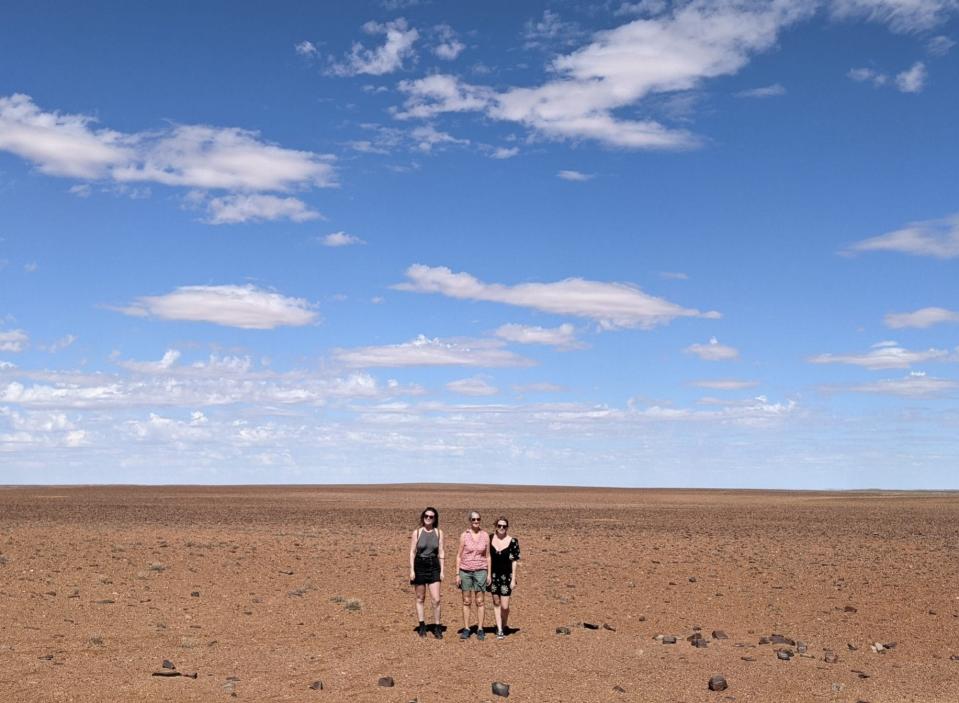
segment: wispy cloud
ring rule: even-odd
[[[497,340],[445,340],[420,336],[406,343],[335,350],[333,356],[339,362],[347,366],[360,368],[377,367],[444,366],[503,367],[532,365],[532,361],[502,348],[503,343]]]
[[[315,56],[319,51],[313,42],[306,40],[304,40],[294,45],[294,50],[299,56],[310,57]]]
[[[17,329],[12,330],[0,330],[0,351],[9,352],[20,352],[24,350],[29,342],[29,336],[23,330]]]
[[[341,231],[328,234],[321,240],[324,246],[329,247],[340,247],[365,244],[365,241],[354,235]]]
[[[916,62],[910,68],[897,73],[894,77],[871,68],[862,67],[850,69],[847,74],[850,79],[857,82],[867,82],[878,88],[889,85],[904,93],[919,93],[924,89],[927,76],[927,71],[924,62]]]
[[[444,60],[451,61],[456,59],[465,48],[465,44],[460,41],[455,31],[448,25],[443,24],[435,26],[434,30],[438,42],[433,48],[433,53],[438,57]]]
[[[901,347],[894,341],[885,341],[874,344],[869,352],[862,354],[838,354],[826,353],[807,358],[808,363],[821,364],[845,364],[859,366],[872,370],[877,370],[899,368],[908,368],[914,364],[930,361],[941,361],[947,359],[949,352],[945,350],[932,348],[924,351],[912,351]]]
[[[947,36],[939,35],[931,38],[927,43],[927,49],[929,53],[935,56],[945,56],[955,46],[956,42]]]
[[[908,34],[930,29],[945,21],[957,8],[956,0],[831,0],[828,5],[833,17],[840,19],[864,19],[885,24],[893,31]]]
[[[455,393],[471,396],[491,396],[499,393],[499,389],[489,384],[487,380],[481,377],[471,377],[450,382],[446,384],[446,388]]]
[[[238,194],[212,198],[207,203],[209,215],[206,222],[216,225],[287,219],[297,222],[304,222],[322,218],[322,215],[297,198],[260,194]]]
[[[907,376],[901,379],[887,379],[840,389],[832,388],[827,390],[845,390],[853,392],[910,397],[935,397],[953,393],[959,389],[959,382],[928,376],[923,372],[912,372]]]
[[[511,323],[503,325],[496,330],[495,336],[508,341],[523,344],[541,344],[553,346],[563,349],[570,349],[583,346],[575,337],[575,327],[571,324],[565,323],[555,328],[545,328],[537,326],[529,326]]]
[[[786,94],[786,90],[780,83],[775,83],[769,85],[740,91],[736,93],[736,97],[751,98],[765,98],[779,96]]]
[[[695,355],[704,360],[709,361],[720,361],[737,359],[740,356],[738,350],[732,347],[721,344],[716,337],[712,337],[707,344],[693,344],[685,348],[684,352]]]
[[[495,302],[534,309],[555,314],[571,315],[593,319],[604,329],[637,327],[648,329],[668,323],[678,317],[698,317],[715,319],[721,316],[718,312],[705,312],[680,306],[663,299],[648,295],[633,285],[622,283],[608,283],[572,278],[552,283],[528,283],[511,286],[485,283],[466,273],[455,273],[446,267],[432,267],[416,264],[406,270],[408,282],[395,285],[395,289],[426,293],[437,293],[454,298]]]
[[[747,64],[752,55],[769,49],[776,41],[780,29],[810,14],[815,8],[783,3],[753,4],[694,1],[676,6],[672,13],[634,21],[593,35],[591,42],[576,51],[555,58],[549,67],[555,78],[537,87],[513,87],[500,91],[464,83],[454,76],[438,75],[399,84],[408,97],[402,110],[395,111],[398,118],[426,118],[445,112],[479,111],[494,119],[521,123],[545,136],[557,139],[592,139],[617,147],[645,149],[673,149],[694,147],[699,141],[687,131],[668,128],[653,120],[622,119],[615,111],[636,104],[651,95],[694,89],[705,79],[734,74]],[[548,13],[535,27],[535,39],[556,33],[553,15]]]
[[[583,182],[591,180],[595,177],[593,174],[588,174],[573,170],[562,170],[557,173],[557,176],[561,179],[576,182]]]
[[[949,259],[959,256],[959,213],[942,219],[910,223],[904,228],[854,243],[841,253],[848,254],[872,251],[890,251],[919,256],[930,256],[942,259]]]
[[[889,313],[884,318],[885,325],[891,328],[926,328],[937,324],[953,322],[959,322],[959,312],[953,311],[939,307],[927,307],[908,313]]]
[[[718,390],[742,390],[758,386],[760,382],[753,380],[725,379],[708,379],[695,381],[691,384],[697,387]]]
[[[372,21],[365,23],[362,28],[365,33],[371,35],[385,35],[385,44],[373,49],[368,49],[358,42],[354,42],[350,52],[340,61],[331,60],[329,69],[332,74],[342,76],[350,76],[362,74],[373,75],[382,75],[394,72],[402,68],[404,60],[413,54],[413,47],[419,36],[418,30],[409,26],[403,17],[389,22],[383,23]]]
[[[301,326],[313,323],[318,317],[312,305],[303,299],[287,297],[275,292],[259,289],[253,286],[222,285],[218,286],[183,286],[165,295],[140,297],[131,305],[114,309],[129,315],[171,320],[197,321],[247,329],[270,329],[280,326]]]

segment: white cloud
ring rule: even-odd
[[[416,144],[417,149],[423,152],[431,152],[433,147],[440,144],[459,144],[464,145],[470,143],[468,139],[458,139],[445,132],[436,130],[432,125],[425,125],[412,130],[411,135]]]
[[[933,348],[923,351],[912,351],[902,348],[895,342],[879,342],[871,347],[871,351],[864,354],[835,354],[827,353],[814,356],[807,359],[808,363],[821,364],[846,364],[859,366],[872,370],[877,370],[899,368],[907,368],[914,364],[923,362],[948,359],[949,351]]]
[[[558,139],[594,139],[616,147],[654,149],[686,148],[697,145],[697,139],[686,131],[670,129],[652,120],[631,120],[618,117],[614,111],[634,105],[652,94],[691,90],[706,79],[738,73],[752,55],[773,47],[780,29],[811,13],[815,7],[776,2],[767,4],[719,3],[696,0],[676,6],[671,14],[649,19],[640,19],[594,35],[591,43],[574,52],[555,58],[548,69],[557,77],[538,87],[515,87],[498,92],[486,87],[465,84],[455,77],[438,75],[401,83],[400,88],[409,96],[397,118],[426,118],[442,112],[482,111],[490,118],[521,123],[545,136]],[[554,18],[548,11],[541,26],[535,26],[536,38],[556,35]]]
[[[668,7],[666,0],[640,0],[636,2],[623,2],[613,14],[617,16],[627,15],[646,16],[655,16],[665,11]]]
[[[26,94],[15,94],[8,97],[0,97],[0,150],[11,152],[31,162],[42,172],[49,175],[88,179],[104,178],[111,167],[127,162],[134,154],[128,136],[108,129],[94,130],[91,126],[96,120],[84,115],[74,115],[55,112],[42,112]]]
[[[712,379],[710,380],[700,380],[692,383],[695,387],[706,388],[716,390],[741,390],[758,386],[760,382],[753,380],[725,379]]]
[[[913,372],[901,379],[886,379],[850,387],[845,389],[853,392],[911,397],[932,397],[944,395],[959,389],[959,384],[955,381],[931,377],[922,372]]]
[[[591,180],[595,177],[593,174],[587,174],[574,170],[560,170],[557,174],[558,177],[564,180],[576,182],[583,182]]]
[[[16,329],[14,330],[0,330],[0,351],[9,352],[20,352],[25,349],[29,340],[29,336],[22,330]]]
[[[939,35],[931,38],[927,43],[927,49],[929,53],[935,56],[944,56],[955,46],[956,42],[947,36]]]
[[[341,231],[331,233],[322,238],[323,245],[327,247],[341,247],[345,246],[365,244],[365,241],[354,235]]]
[[[959,4],[954,0],[831,0],[829,6],[834,16],[841,19],[849,18],[856,19],[862,18],[888,25],[894,32],[911,33],[929,29],[945,21],[950,14],[959,8]]]
[[[852,80],[858,82],[871,82],[874,86],[879,87],[888,84],[889,78],[887,75],[870,68],[861,67],[848,70],[847,76]]]
[[[548,9],[544,11],[541,19],[527,21],[524,30],[525,48],[536,48],[540,47],[549,48],[559,44],[566,45],[574,42],[584,33],[575,22],[563,21],[557,13]]]
[[[926,328],[937,324],[951,322],[959,322],[959,312],[952,311],[941,307],[927,307],[908,313],[889,313],[884,318],[885,325],[891,328]]]
[[[200,321],[247,329],[270,329],[280,326],[300,326],[310,324],[316,320],[317,314],[305,299],[286,297],[274,292],[264,290],[251,286],[222,285],[218,286],[183,286],[166,295],[140,297],[131,305],[117,310],[129,315],[154,317],[167,320]]]
[[[400,344],[343,349],[334,351],[334,358],[347,366],[364,368],[369,367],[446,366],[503,367],[528,366],[534,362],[501,348],[503,343],[495,340],[443,340],[436,338],[431,339],[421,335],[412,341]]]
[[[904,228],[857,242],[841,253],[847,254],[868,251],[891,251],[920,256],[930,256],[942,259],[959,257],[959,213],[943,219],[910,223]]]
[[[533,383],[513,385],[512,390],[517,393],[521,394],[534,393],[554,393],[563,392],[567,390],[564,386],[546,382]]]
[[[240,191],[284,191],[303,186],[331,187],[336,185],[331,156],[284,148],[261,140],[256,132],[235,128],[222,128],[203,125],[174,126],[167,132],[138,138],[140,153],[135,163],[116,167],[112,175],[119,182],[146,181],[173,186]]]
[[[294,49],[297,54],[301,56],[308,57],[315,56],[318,51],[316,46],[312,42],[305,40],[295,44]]]
[[[508,159],[516,156],[519,152],[519,148],[515,147],[495,147],[489,155],[493,159]]]
[[[780,83],[775,83],[769,85],[740,91],[736,93],[736,97],[755,98],[764,98],[784,95],[787,91]]]
[[[44,348],[50,353],[56,353],[71,346],[76,342],[77,338],[75,335],[67,334]]]
[[[895,83],[898,90],[907,93],[917,93],[922,91],[925,85],[927,73],[924,63],[920,62],[916,62],[912,67],[897,74],[895,78]]]
[[[145,373],[149,374],[156,373],[167,372],[174,366],[181,356],[181,352],[175,349],[171,349],[166,351],[161,359],[155,362],[127,361],[119,361],[117,364],[126,369],[140,373]]]
[[[484,379],[480,377],[472,377],[453,381],[446,384],[446,388],[455,393],[471,396],[490,396],[498,394],[499,390],[495,387],[491,385]]]
[[[739,354],[738,350],[732,347],[721,344],[716,337],[712,337],[707,344],[693,344],[685,348],[684,352],[696,355],[702,359],[708,361],[717,361],[730,360],[738,358]]]
[[[552,283],[528,283],[512,286],[485,283],[466,273],[453,273],[448,267],[432,267],[416,264],[405,271],[409,281],[393,286],[400,290],[429,293],[437,293],[453,298],[496,302],[534,309],[555,314],[571,315],[593,319],[604,329],[637,327],[648,329],[668,323],[677,317],[699,317],[714,319],[722,316],[717,312],[706,312],[685,308],[663,299],[648,295],[633,285],[621,283],[608,283],[572,278]]]
[[[517,324],[504,324],[496,330],[495,336],[508,341],[523,344],[541,344],[553,346],[565,349],[572,349],[583,345],[576,339],[574,325],[565,323],[555,328],[545,328],[537,326],[528,326]]]
[[[441,59],[450,61],[456,59],[466,46],[458,39],[455,31],[447,24],[436,26],[435,31],[440,41],[433,49],[433,53]]]
[[[212,198],[207,204],[209,216],[206,222],[214,225],[287,219],[297,222],[303,222],[323,218],[320,213],[311,209],[302,201],[296,198],[261,194],[238,194]]]
[[[336,184],[331,156],[289,149],[262,141],[256,132],[235,128],[223,128],[204,125],[182,125],[159,131],[125,134],[109,130],[93,131],[90,127],[94,120],[86,116],[41,111],[29,96],[18,94],[0,99],[0,147],[32,162],[44,173],[87,180],[111,178],[119,182],[148,181],[172,186],[249,191],[282,191],[304,186],[330,187]],[[71,190],[82,197],[90,193],[82,185]]]
[[[402,68],[404,60],[413,54],[413,46],[419,36],[418,30],[409,27],[405,19],[399,18],[386,23],[369,22],[363,25],[363,32],[372,35],[385,34],[386,40],[383,45],[374,49],[368,49],[358,42],[354,42],[350,52],[342,62],[331,62],[330,70],[334,75],[351,76],[360,74],[381,75],[391,73]]]

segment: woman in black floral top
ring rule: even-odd
[[[497,639],[503,639],[507,630],[511,594],[516,585],[516,572],[520,558],[520,547],[517,539],[508,534],[509,522],[506,518],[501,516],[495,521],[496,529],[490,536],[491,576],[488,588],[492,596],[497,630]]]

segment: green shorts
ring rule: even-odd
[[[470,571],[459,570],[460,582],[460,587],[462,591],[485,591],[487,580],[487,569],[480,569],[482,570]]]

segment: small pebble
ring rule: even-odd
[[[728,684],[723,675],[715,675],[710,678],[708,684],[709,691],[722,691],[728,689]]]
[[[322,681],[318,680],[310,684],[309,688],[312,690],[322,690],[324,689],[324,685]]]
[[[491,688],[493,695],[504,697],[509,697],[510,693],[510,687],[508,684],[499,682],[492,682]]]
[[[394,687],[395,683],[393,678],[389,676],[379,677],[378,684],[381,687]]]
[[[567,627],[557,627],[556,630],[556,634],[563,635],[570,635],[571,633],[570,629]]]

